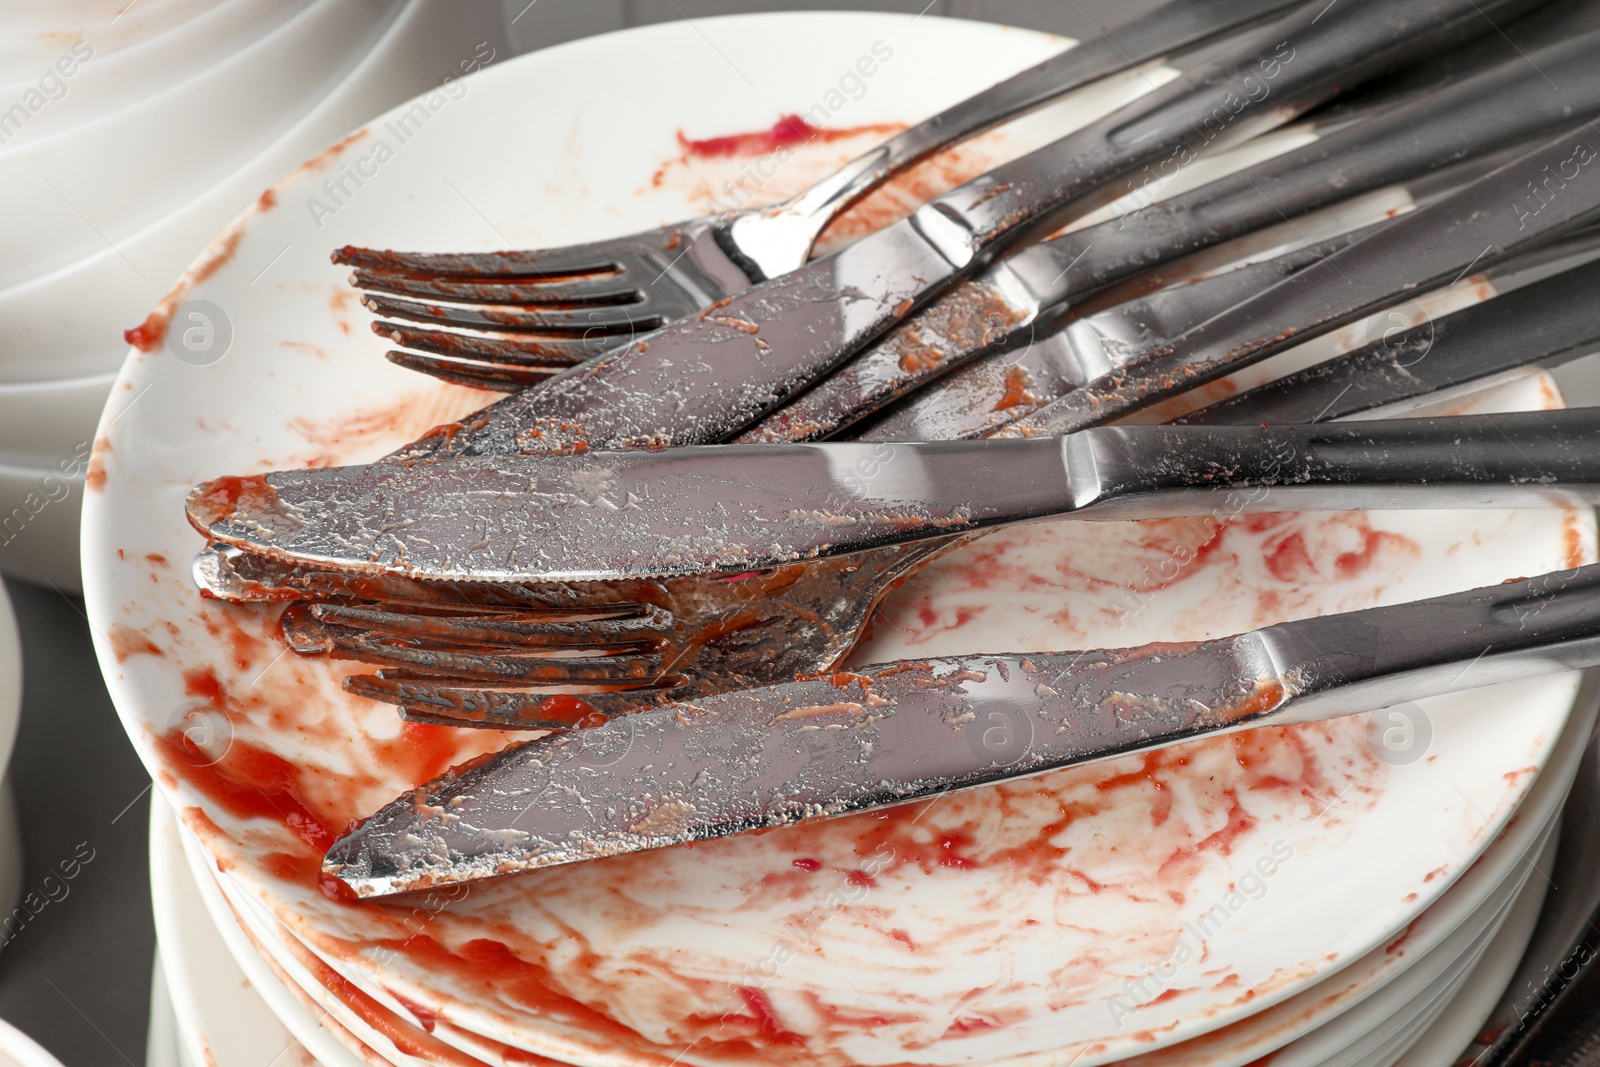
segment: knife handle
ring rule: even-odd
[[[1600,665],[1600,563],[1426,600],[1274,625],[1256,632],[1271,657],[1296,694],[1286,710],[1288,722],[1313,721],[1414,700],[1441,693]]]
[[[1072,505],[1060,512],[1077,518],[1120,519],[1272,511],[1431,508],[1510,508],[1535,504],[1565,506],[1600,502],[1600,407],[1504,414],[1263,427],[1165,425],[1100,428],[1060,439],[1071,485]]]
[[[1111,420],[1234,371],[1397,303],[1402,294],[1428,291],[1600,217],[1600,127],[1585,122],[1540,145],[1456,193],[1394,219],[1369,236],[1191,331],[1165,348],[1148,351],[1117,372],[1066,395],[997,431],[999,437],[1068,433]]]

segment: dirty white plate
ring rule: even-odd
[[[1227,738],[948,798],[923,806],[555,870],[439,897],[356,905],[325,895],[316,878],[321,851],[349,820],[504,737],[399,724],[391,710],[342,693],[349,666],[285,656],[270,611],[200,602],[186,569],[200,542],[182,519],[187,487],[218,474],[367,459],[485,401],[392,368],[326,251],[345,242],[430,250],[554,244],[610,236],[698,213],[748,173],[752,158],[699,156],[680,140],[770,127],[779,115],[825,107],[860,57],[889,50],[860,94],[840,93],[826,120],[835,128],[909,121],[1052,52],[1056,42],[1031,33],[929,18],[786,14],[676,24],[563,46],[488,70],[402,145],[383,120],[284,183],[213,246],[214,270],[186,280],[172,300],[210,300],[244,342],[204,367],[159,350],[129,358],[103,425],[84,516],[85,590],[103,669],[129,732],[162,788],[240,890],[296,938],[370,980],[389,1005],[466,1042],[476,1034],[572,1064],[747,1063],[1105,1063],[1193,1038],[1284,1001],[1388,942],[1446,891],[1500,832],[1547,761],[1575,700],[1576,677],[1558,676],[1421,702],[1410,747],[1396,753],[1363,718]],[[1406,600],[1588,561],[1595,545],[1592,513],[1486,512],[1261,517],[1134,524],[1061,523],[999,533],[930,566],[891,596],[861,659],[1207,638],[1293,617]],[[811,146],[762,181],[762,195],[787,193],[882,135],[882,129]],[[878,223],[952,174],[924,174],[860,210],[844,232]],[[344,165],[376,175],[332,211],[312,207]],[[1022,143],[1026,131],[973,146],[953,166],[971,172]],[[604,68],[608,81],[583,96],[565,91]],[[1526,406],[1559,402],[1542,383]]]
[[[182,832],[167,804],[158,796],[153,799],[150,822],[151,894],[167,1003],[163,1007],[175,1016],[174,1036],[190,1064],[218,1067],[255,1067],[270,1062],[292,1067],[314,1062],[326,1067],[358,1067],[361,1061],[318,1025],[309,1010],[286,989],[250,945],[230,915],[219,916],[209,909],[203,890],[210,876],[191,867],[179,837]],[[294,1035],[305,1035],[305,1044]]]

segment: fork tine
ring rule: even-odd
[[[514,393],[544,381],[565,369],[564,367],[533,367],[455,360],[444,357],[395,350],[387,353],[387,359],[402,368],[424,374],[449,383],[472,388],[504,393]]]
[[[424,253],[374,249],[350,245],[334,250],[332,263],[369,273],[423,278],[468,280],[486,278],[539,282],[598,275],[614,275],[623,271],[620,241],[542,250],[520,250],[471,253]]]
[[[588,307],[638,303],[643,296],[636,287],[619,283],[620,275],[612,274],[572,281],[469,281],[423,278],[355,270],[350,279],[352,285],[363,290],[407,297],[457,303],[511,306]]]
[[[568,367],[585,361],[613,346],[582,340],[548,338],[504,337],[478,333],[466,334],[443,330],[421,329],[410,325],[379,320],[372,324],[373,331],[406,349],[450,357],[482,360],[508,365],[553,366]]]
[[[441,280],[478,281],[488,280],[542,282],[625,273],[633,269],[656,273],[649,265],[668,262],[701,232],[693,223],[681,223],[607,240],[545,249],[504,250],[474,253],[436,253],[381,250],[348,245],[333,252],[333,263],[372,273]]]
[[[647,608],[627,587],[593,582],[582,587],[558,583],[497,584],[432,582],[397,576],[366,576],[287,563],[213,543],[198,555],[194,570],[201,587],[209,595],[234,602],[272,602],[341,599],[404,605],[406,610],[450,614],[510,614],[556,620],[644,614]]]
[[[562,685],[616,686],[651,682],[663,672],[660,657],[652,653],[625,652],[592,656],[552,656],[553,647],[509,648],[508,652],[486,650],[482,647],[459,649],[426,640],[398,639],[373,631],[329,625],[306,612],[289,612],[283,623],[286,640],[296,652],[323,652],[336,658],[405,669],[418,676],[477,686],[495,686],[511,682],[545,686]]]
[[[651,331],[665,324],[661,313],[644,309],[639,303],[544,311],[498,310],[429,303],[378,294],[369,294],[363,298],[363,304],[376,315],[387,318],[398,318],[466,329],[511,332],[547,333],[565,335],[603,332],[612,334]]]
[[[566,694],[526,689],[463,688],[399,671],[384,671],[377,675],[350,677],[344,683],[347,692],[373,700],[398,705],[407,721],[459,727],[538,729],[567,729],[594,717],[607,718],[693,695],[694,688],[675,679],[656,686]]]
[[[416,672],[421,676],[461,685],[491,686],[515,683],[543,686],[622,686],[653,682],[661,673],[661,662],[654,655],[624,655],[578,658],[491,655],[481,652],[457,652],[409,645],[357,639],[335,647],[334,657]]]
[[[463,648],[480,648],[486,645],[543,649],[579,649],[625,651],[660,648],[665,639],[664,632],[672,624],[670,614],[653,606],[642,614],[609,616],[580,621],[544,621],[524,615],[427,615],[332,603],[305,605],[304,611],[327,626],[367,630],[392,639],[420,639]]]

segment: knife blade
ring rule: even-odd
[[[1213,642],[1083,652],[973,656],[893,663],[662,707],[518,745],[454,770],[384,807],[329,850],[323,868],[363,898],[423,889],[879,808],[1240,729],[1316,721],[1444,692],[1600,663],[1600,564],[1416,602],[1286,623]],[[1462,686],[1463,664],[1472,664],[1470,685]]]

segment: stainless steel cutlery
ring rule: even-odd
[[[352,282],[370,294],[367,305],[384,319],[375,328],[409,350],[390,354],[397,363],[442,376],[511,386],[530,383],[802,265],[826,225],[868,192],[927,157],[1095,81],[1290,9],[1296,0],[1174,0],[1006,80],[892,137],[796,197],[777,205],[752,206],[679,222],[623,238],[564,248],[456,254],[407,253],[350,247],[335,252],[335,262],[354,267]],[[801,117],[786,133],[801,142],[811,133]]]
[[[1508,16],[1535,6],[1531,0],[1344,0],[1325,12],[1313,3],[1236,37],[1180,77],[1095,123],[935,199],[904,220],[830,256],[763,282],[680,323],[595,359],[487,408],[469,430],[432,438],[417,454],[472,451],[546,451],[568,448],[652,447],[721,440],[786,402],[947,288],[1018,246],[1047,234],[1108,195],[1118,181],[1148,163],[1187,158],[1276,126],[1366,77],[1488,29],[1484,17]]]
[[[1443,692],[1600,664],[1600,569],[1600,564],[1421,601],[1285,623],[1211,642],[1095,651],[980,655],[892,663],[683,702],[515,746],[421,786],[380,810],[329,850],[323,869],[365,898],[424,889],[889,806],[1235,730],[1334,718]]]
[[[1111,283],[1137,277],[1147,286],[1165,281],[1162,265],[1393,183],[1406,183],[1415,202],[1426,202],[1483,174],[1497,154],[1600,113],[1600,71],[1591,60],[1600,47],[1600,32],[1592,31],[1526,56],[1517,56],[1416,98],[1370,106],[1375,113],[1340,118],[1335,128],[1309,143],[1191,190],[1025,249],[957,287],[739,438],[748,441],[810,440],[831,437],[920,387],[981,357],[988,364],[1014,365],[1015,349],[1044,344],[1085,297]],[[1156,179],[1152,198],[1169,174]]]

